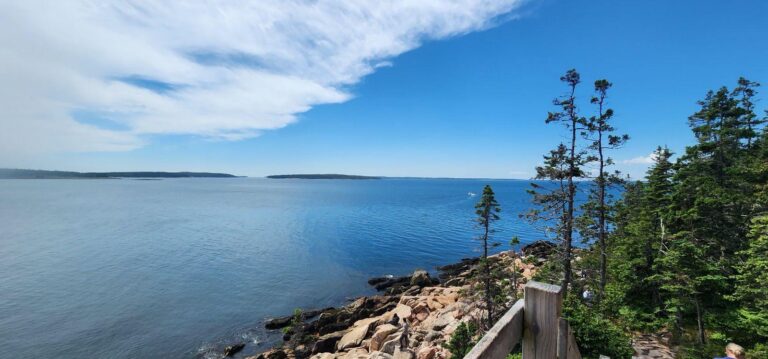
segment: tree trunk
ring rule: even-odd
[[[484,229],[483,243],[484,251],[483,255],[484,271],[485,301],[488,312],[487,325],[487,329],[491,328],[493,324],[493,305],[491,293],[491,287],[490,264],[488,260],[488,242],[489,228],[490,222],[488,218],[486,218]]]
[[[576,140],[577,130],[576,132],[577,119],[572,106],[570,112],[571,122],[571,141],[569,162],[568,185],[567,210],[565,218],[564,251],[563,263],[564,273],[563,287],[564,291],[564,298],[568,294],[572,276],[571,260],[573,223],[575,192],[574,178],[576,170],[575,162]],[[573,107],[573,93],[572,91],[571,99]]]
[[[602,135],[602,123],[599,123],[598,138],[599,166],[598,186],[599,216],[599,231],[598,235],[600,251],[600,286],[597,298],[598,304],[602,299],[607,281],[607,255],[606,232],[606,206],[605,199],[606,185],[604,173],[605,164],[603,152]],[[603,113],[601,100],[599,114],[602,120]]]
[[[704,326],[703,319],[703,314],[699,299],[695,296],[694,301],[696,312],[697,319],[698,339],[699,344],[705,344],[706,339],[705,336]]]

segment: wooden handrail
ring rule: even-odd
[[[522,342],[523,359],[582,359],[572,331],[567,321],[562,318],[562,289],[558,286],[531,281],[526,284],[524,291],[524,299],[518,300],[496,323],[464,358],[469,359],[504,359],[514,349],[517,344]]]

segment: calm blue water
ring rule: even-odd
[[[480,193],[484,184],[491,183],[503,208],[497,239],[505,243],[515,234],[525,242],[540,239],[539,233],[516,217],[529,205],[525,181],[387,179],[368,181],[330,180],[277,180],[240,178],[234,179],[102,180],[0,180],[0,358],[184,358],[205,357],[209,351],[236,340],[249,341],[246,353],[262,349],[270,339],[260,328],[265,317],[290,313],[294,307],[315,308],[341,304],[349,297],[372,293],[365,282],[369,277],[387,274],[406,274],[417,268],[429,269],[477,254],[478,242],[471,239],[480,232],[473,226],[474,204],[480,197],[468,197],[468,192]]]

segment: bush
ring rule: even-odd
[[[452,358],[459,359],[463,358],[473,347],[475,343],[474,338],[477,332],[477,326],[473,323],[461,322],[452,335],[448,343],[444,345],[452,354]]]
[[[764,359],[768,358],[768,344],[764,344],[758,343],[752,348],[747,350],[747,359]]]
[[[582,357],[587,358],[597,358],[600,354],[605,355],[613,359],[631,358],[634,353],[629,336],[618,326],[606,318],[598,311],[586,306],[578,299],[571,295],[568,299],[564,306],[564,316],[568,321],[573,331]]]

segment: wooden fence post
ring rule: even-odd
[[[562,288],[558,286],[531,281],[526,284],[524,291],[524,335],[522,344],[523,350],[523,359],[550,359],[558,357],[558,340],[561,314],[562,310]]]

